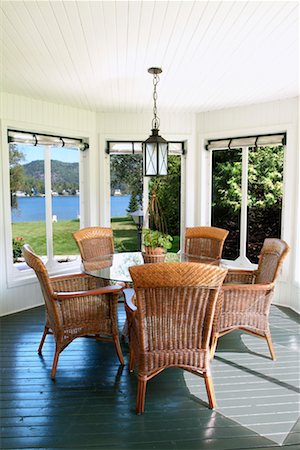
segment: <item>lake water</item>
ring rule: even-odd
[[[14,209],[12,212],[12,223],[20,222],[41,221],[45,220],[45,198],[41,197],[18,197],[18,210]],[[79,214],[79,196],[52,196],[52,213],[57,216],[57,220],[69,220],[78,218]],[[130,198],[130,196],[111,196],[111,217],[117,217],[126,216]]]

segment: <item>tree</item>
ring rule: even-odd
[[[143,172],[142,155],[111,155],[111,190],[120,189],[124,193],[130,194],[136,197],[140,206],[142,201],[143,181]]]
[[[168,160],[168,176],[154,177],[150,183],[150,197],[153,190],[155,190],[167,227],[167,232],[173,236],[178,236],[180,232],[180,205],[181,175],[181,157],[176,155],[169,155]]]
[[[278,147],[264,147],[262,152],[260,148],[256,149],[252,149],[249,153],[248,188],[248,204],[249,208],[264,208],[271,207],[281,202],[283,186],[283,146]]]
[[[283,180],[283,147],[265,147],[249,150],[248,169],[248,208],[264,208],[276,205],[282,196]],[[226,208],[232,211],[239,211],[241,207],[241,183],[242,171],[241,152],[237,150],[214,152],[213,177],[213,207],[218,203],[218,207]]]
[[[127,212],[130,213],[137,211],[139,208],[139,203],[136,195],[131,195],[128,207]]]
[[[15,192],[21,189],[24,178],[24,171],[23,167],[20,163],[24,160],[24,155],[18,148],[16,144],[9,144],[9,157],[10,179],[10,189],[11,203],[11,207],[15,209],[18,207],[17,198]]]

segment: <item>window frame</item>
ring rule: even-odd
[[[98,139],[100,151],[100,165],[103,169],[102,175],[103,179],[102,184],[99,180],[100,202],[105,206],[105,210],[101,217],[100,222],[101,226],[110,226],[111,213],[110,202],[110,156],[107,150],[108,142],[143,142],[145,139],[144,133],[140,134],[133,132],[129,134],[118,133],[106,134],[108,133],[99,134],[99,139]],[[184,232],[186,224],[187,194],[186,192],[187,186],[186,174],[188,165],[187,153],[193,146],[193,139],[191,135],[187,134],[181,134],[179,135],[173,134],[169,136],[168,142],[183,142],[183,149],[181,164],[181,211],[180,224],[181,234],[180,238],[181,246],[184,241]],[[143,185],[144,199],[148,198],[148,181],[145,176]],[[149,202],[144,200],[143,206],[146,211]]]
[[[32,269],[24,270],[18,270],[13,263],[12,246],[11,206],[10,203],[10,182],[9,159],[9,143],[7,137],[8,130],[12,129],[16,130],[32,132],[33,129],[37,134],[66,135],[71,136],[75,139],[82,139],[88,143],[92,137],[86,132],[79,135],[67,129],[47,129],[40,127],[35,124],[27,124],[10,121],[2,121],[1,125],[2,133],[3,165],[2,169],[3,175],[3,197],[4,207],[3,222],[5,241],[5,262],[7,287],[11,288],[36,282],[36,277]],[[86,219],[89,212],[86,206],[90,204],[87,200],[88,192],[86,179],[88,152],[79,150],[80,154],[79,161],[79,165],[80,215],[80,228],[85,226]],[[80,270],[81,261],[78,252],[78,257],[74,260],[63,264],[59,263],[53,259],[47,257],[45,264],[50,275],[64,274]],[[49,148],[45,153],[49,153],[49,161],[45,161],[46,165],[50,163],[51,159]],[[49,229],[46,221],[46,236],[49,236]],[[46,242],[48,254],[49,248],[49,244]],[[46,218],[47,216],[47,203],[46,206]],[[48,177],[51,178],[51,171]],[[52,224],[49,225],[51,230]]]
[[[185,191],[186,158],[187,148],[187,140],[178,139],[168,140],[168,149],[167,154],[180,156],[181,160],[181,177],[180,200],[180,212],[181,210],[180,219],[180,250],[181,250],[184,237],[184,218],[183,213],[185,205],[185,196],[183,199],[183,194]],[[137,139],[127,140],[129,139],[107,139],[106,141],[105,152],[108,164],[109,182],[110,187],[110,155],[136,155],[138,154],[143,156],[143,147],[142,145],[144,141]],[[149,204],[149,188],[150,176],[146,176],[144,172],[144,166],[143,168],[143,189],[142,208],[144,212],[146,212]],[[115,144],[127,144],[129,148],[124,151],[120,150],[112,151],[111,148]],[[169,148],[169,144],[180,145],[180,149],[173,150]],[[144,216],[144,226],[148,227],[148,219]],[[111,219],[111,210],[109,209],[110,221]],[[144,165],[144,159],[142,164]]]
[[[234,139],[240,136],[259,135],[279,134],[286,133],[286,142],[283,146],[284,150],[283,173],[283,188],[282,199],[281,222],[281,238],[290,243],[290,234],[287,230],[287,225],[291,209],[290,205],[287,204],[286,199],[288,195],[287,193],[291,187],[287,186],[289,182],[286,175],[289,169],[288,148],[290,144],[289,136],[292,132],[291,127],[287,124],[276,127],[253,129],[226,130],[218,133],[207,133],[201,136],[202,150],[202,169],[201,173],[202,185],[204,188],[201,200],[205,206],[202,215],[200,211],[200,223],[211,226],[212,183],[212,150],[207,151],[206,146],[209,140],[221,139],[225,136],[229,136]],[[251,263],[246,256],[247,230],[247,221],[242,223],[245,218],[241,216],[241,235],[243,231],[244,254],[241,253],[241,240],[240,243],[240,254],[238,258],[234,260],[222,260],[227,267],[235,267],[249,269],[257,269],[257,264]],[[242,190],[242,200],[244,204],[244,215],[247,214],[247,192]],[[288,277],[288,264],[285,264],[283,270],[283,277],[286,281]],[[243,158],[244,164],[243,171],[248,171],[248,165],[245,164],[245,158]],[[240,147],[244,153],[246,148],[248,153],[248,147]],[[243,185],[243,176],[242,178],[242,187]]]

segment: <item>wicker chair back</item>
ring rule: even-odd
[[[273,238],[267,238],[264,242],[259,259],[259,263],[255,278],[255,284],[274,283],[278,277],[281,268],[284,260],[287,255],[289,251],[289,245],[284,241],[279,239]]]
[[[47,270],[41,258],[34,253],[30,245],[26,244],[22,247],[22,251],[26,264],[34,270],[39,281],[45,303],[47,314],[47,319],[51,327],[51,328],[56,327],[59,320],[59,316],[57,308],[53,300],[53,295],[54,293],[52,284],[50,282]]]
[[[140,334],[139,339],[141,352],[171,350],[180,352],[184,351],[208,348],[211,325],[218,291],[227,271],[216,267],[197,263],[164,263],[162,264],[152,264],[145,266],[138,266],[130,268],[136,294],[137,308],[137,314]]]
[[[215,227],[202,227],[198,227],[186,228],[185,239],[185,253],[194,256],[201,256],[214,258],[221,259],[224,242],[229,232],[223,229]]]
[[[81,255],[82,261],[84,265],[94,259],[100,256],[112,255],[114,251],[113,232],[111,228],[95,227],[88,227],[77,231],[72,234],[75,241],[79,249]]]

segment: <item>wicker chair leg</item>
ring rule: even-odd
[[[56,348],[56,349],[53,362],[51,374],[51,379],[54,380],[55,378],[57,366],[60,352],[59,351],[57,347]]]
[[[269,350],[273,361],[276,361],[276,356],[273,346],[271,335],[266,335],[266,338]]]
[[[116,336],[113,336],[114,343],[118,358],[120,362],[120,364],[124,365],[124,359],[121,348],[118,335],[114,335]]]
[[[211,339],[211,343],[210,356],[212,360],[214,358],[214,356],[216,349],[218,341],[218,335],[216,334],[217,335],[213,335]]]
[[[41,354],[42,353],[42,349],[46,336],[48,333],[49,328],[45,326],[44,329],[42,337],[40,343],[38,350],[38,354]]]
[[[134,354],[133,350],[130,350],[129,361],[129,372],[133,372],[134,370]]]
[[[216,401],[215,396],[213,384],[212,377],[205,374],[204,375],[204,379],[207,393],[209,405],[210,409],[214,409],[216,405]]]
[[[137,395],[136,412],[137,414],[141,414],[144,413],[144,409],[145,401],[146,390],[147,380],[145,379],[140,379],[139,377],[138,382]]]

